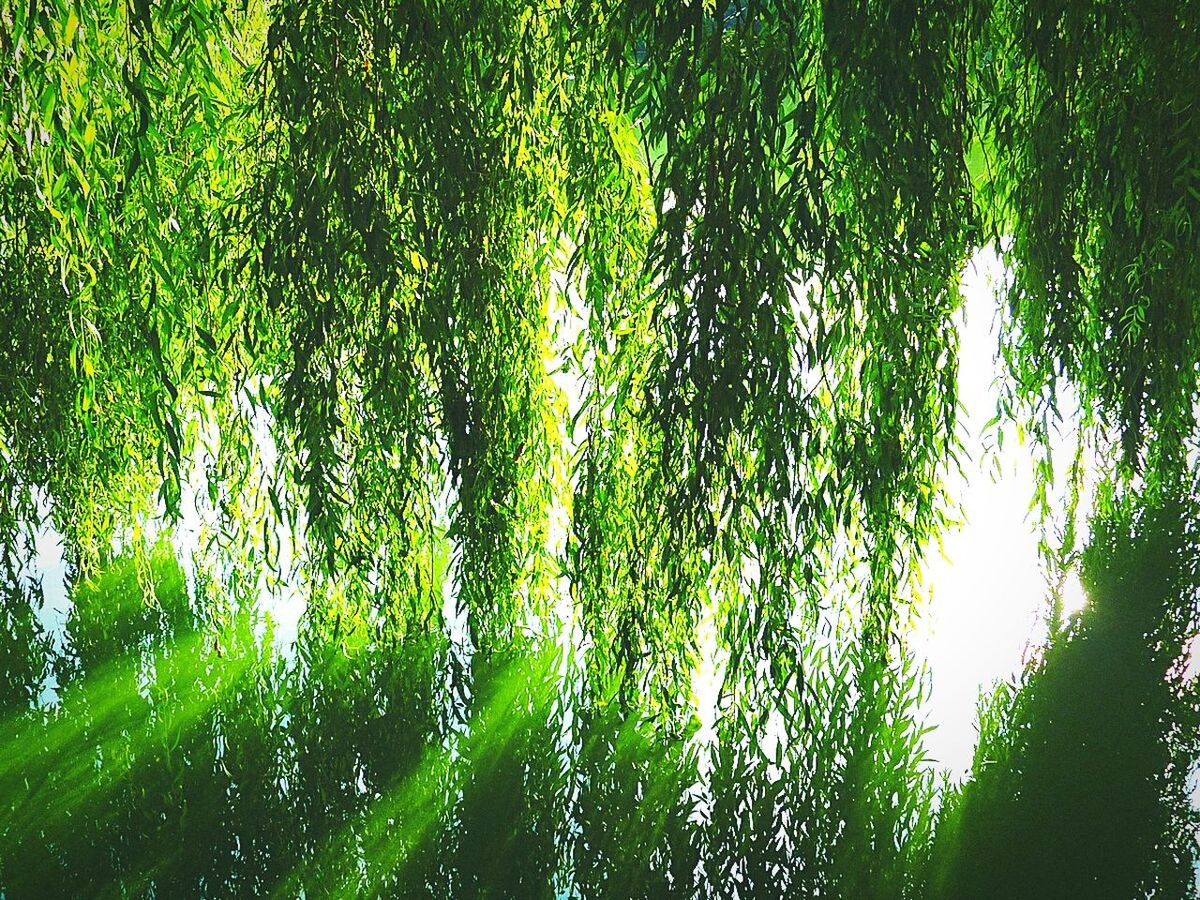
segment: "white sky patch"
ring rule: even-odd
[[[984,428],[995,412],[1002,364],[997,359],[997,288],[1005,272],[994,250],[977,252],[963,276],[964,309],[960,327],[960,368],[958,381],[963,420],[964,458],[962,475],[951,473],[947,486],[951,496],[961,504],[963,526],[950,530],[943,542],[944,556],[932,545],[925,566],[926,583],[933,593],[929,603],[920,611],[909,639],[909,649],[928,666],[933,685],[924,711],[934,729],[926,737],[927,754],[956,780],[968,772],[977,739],[976,715],[978,697],[998,680],[1016,675],[1045,636],[1048,590],[1039,553],[1036,514],[1029,509],[1035,486],[1032,449],[1018,442],[1010,429],[1001,449],[991,440],[985,452]],[[1070,422],[1054,440],[1055,473],[1065,473],[1075,450]],[[1075,612],[1087,602],[1076,573],[1071,573],[1063,587],[1063,613]],[[1086,498],[1080,509],[1081,523],[1087,512]]]

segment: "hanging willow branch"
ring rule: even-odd
[[[453,540],[457,598],[476,646],[501,648],[566,590],[580,611],[594,696],[670,711],[691,678],[698,622],[712,613],[728,658],[725,698],[800,691],[800,624],[840,588],[858,599],[862,638],[883,659],[922,547],[944,524],[943,473],[956,454],[957,278],[984,225],[1004,247],[1014,275],[1003,322],[1009,417],[1052,413],[1064,378],[1145,478],[1179,465],[1196,433],[1197,319],[1197,14],[1190,4],[904,3],[647,2],[345,2],[221,5],[76,2],[1,7],[0,206],[2,541],[11,554],[44,493],[85,570],[112,553],[114,538],[204,487],[220,515],[220,544],[246,567],[275,563],[281,533],[294,538],[309,578],[394,612],[399,633],[441,629],[442,603],[429,573],[443,522]],[[580,317],[578,339],[555,334],[552,308]],[[554,376],[570,366],[581,396],[563,397]],[[571,527],[564,561],[553,548],[559,514]]]

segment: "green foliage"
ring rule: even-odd
[[[0,659],[5,660],[0,670],[0,717],[18,716],[37,701],[48,667],[50,640],[37,616],[38,608],[43,604],[40,587],[32,588],[10,572],[0,587]]]
[[[1195,71],[1200,59],[1196,8],[1193,3],[1119,3],[1103,5],[1006,1],[986,5],[988,15],[973,72],[988,175],[981,195],[992,224],[1012,244],[1007,255],[1014,275],[1007,302],[1004,349],[1014,375],[1009,386],[1012,398],[1030,403],[1038,416],[1056,412],[1062,377],[1068,379],[1082,406],[1120,437],[1125,463],[1136,469],[1144,456],[1176,455],[1195,429],[1200,330],[1195,301],[1200,177],[1194,149],[1200,136]]]
[[[506,2],[378,4],[108,4],[79,1],[4,9],[2,224],[6,306],[0,436],[6,461],[5,548],[32,511],[32,491],[49,490],[58,524],[86,569],[104,560],[112,535],[158,508],[173,518],[201,456],[224,550],[246,569],[277,566],[279,533],[288,532],[314,578],[344,579],[352,594],[380,584],[419,631],[437,620],[422,573],[449,481],[456,567],[459,598],[477,642],[508,642],[528,611],[548,613],[559,561],[547,544],[554,507],[571,508],[571,582],[596,650],[642,694],[678,695],[699,616],[715,581],[752,560],[754,577],[716,602],[739,621],[735,644],[760,629],[787,643],[771,612],[848,582],[869,608],[870,640],[885,645],[920,548],[944,521],[941,475],[955,454],[955,284],[981,217],[1009,244],[1014,276],[1006,333],[1011,415],[1050,413],[1063,375],[1100,429],[1116,428],[1133,463],[1142,440],[1175,459],[1194,428],[1196,322],[1191,295],[1191,72],[1198,51],[1188,12],[1124,4],[1107,13],[1032,3],[829,4]],[[582,382],[585,396],[568,435],[555,370],[561,364]],[[572,352],[563,354],[553,310],[573,310],[587,322]],[[1079,71],[1081,60],[1105,56],[1121,62]]]
[[[1200,11],[1194,3],[1041,0],[37,0],[0,3],[0,878],[124,894],[917,896],[961,883],[968,857],[1023,847],[991,768],[937,808],[913,707],[922,690],[901,638],[923,548],[940,537],[951,501],[942,476],[958,460],[957,285],[967,256],[982,243],[1002,247],[1012,276],[1000,317],[1006,366],[998,421],[1032,433],[1039,454],[1036,500],[1046,520],[1055,476],[1048,437],[1072,414],[1121,503],[1161,509],[1180,472],[1195,464],[1199,375]],[[1098,704],[1109,649],[1144,673],[1148,707],[1105,706],[1131,736],[1132,771],[1176,786],[1188,752],[1191,696],[1171,673],[1196,627],[1191,594],[1115,584],[1134,570],[1106,510],[1093,538],[1094,607],[985,719],[985,743],[1004,763],[996,779],[1030,779],[1060,811],[1077,808],[1052,775],[1077,736],[1040,723],[1065,696]],[[62,648],[42,628],[36,592],[20,575],[44,508],[62,536],[74,584]],[[293,655],[279,654],[258,604],[261,594],[292,590],[308,604]],[[1189,556],[1191,528],[1139,523],[1126,541],[1172,565]],[[698,728],[692,681],[705,656],[719,659],[719,704],[711,734]],[[1185,821],[1177,790],[1138,794],[1143,824]],[[1070,561],[1083,451],[1071,475],[1062,557]],[[194,553],[179,562],[146,534],[172,526]],[[1096,781],[1124,790],[1122,776],[1097,763]]]
[[[771,721],[742,709],[720,722],[710,785],[712,804],[705,833],[708,843],[706,896],[731,896],[724,886],[737,882],[740,896],[760,897],[781,895],[892,898],[925,896],[924,872],[933,834],[934,796],[932,771],[926,762],[914,711],[924,690],[918,673],[907,660],[892,668],[845,638],[807,651],[803,661],[808,676],[803,703]]]

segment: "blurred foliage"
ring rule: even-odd
[[[0,0],[0,882],[5,893],[896,897],[1094,890],[1099,856],[1107,838],[1079,836],[1057,870],[1021,796],[1074,820],[1091,806],[1056,775],[1062,762],[1134,805],[1145,837],[1103,852],[1112,891],[1181,891],[1195,850],[1187,802],[1179,794],[1193,752],[1192,689],[1177,669],[1194,632],[1193,551],[1200,319],[1200,7],[1193,0]],[[981,756],[972,780],[946,795],[932,782],[916,715],[923,680],[902,640],[923,554],[953,519],[943,477],[959,462],[958,283],[970,254],[998,247],[1010,273],[1000,311],[998,436],[1010,425],[1030,437],[1042,521],[1064,518],[1057,546],[1043,545],[1058,575],[1077,558],[1077,520],[1086,459],[1106,488],[1085,560],[1094,605],[985,709]],[[69,616],[56,631],[27,572],[41,528],[61,535],[70,576]],[[282,653],[261,600],[289,596],[307,607],[295,643]],[[1079,452],[1060,508],[1051,448],[1054,431],[1077,422]],[[718,659],[715,721],[693,696],[696,670]],[[1115,729],[1126,764],[1084,750]],[[1021,853],[1025,886],[987,853]],[[1076,709],[1085,740],[1052,711]]]

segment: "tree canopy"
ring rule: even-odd
[[[270,823],[298,804],[294,841],[245,828],[216,869],[144,868],[151,850],[100,849],[88,883],[207,893],[434,890],[530,897],[569,876],[584,895],[656,896],[737,882],[737,896],[803,895],[984,896],[964,866],[1004,873],[1005,829],[1032,816],[1006,777],[1043,791],[1085,742],[1053,712],[1077,691],[1155,709],[1126,744],[1140,781],[1117,792],[1147,809],[1145,853],[1120,871],[1132,889],[1172,897],[1196,851],[1184,785],[1197,727],[1195,687],[1178,664],[1196,630],[1196,455],[1200,346],[1200,5],[1190,0],[853,0],[548,0],[0,0],[0,548],[7,568],[0,785],[13,787],[8,823],[44,800],[12,755],[29,740],[48,764],[66,747],[107,748],[100,786],[81,768],[56,775],[55,803],[80,795],[96,833],[142,834],[156,806],[119,792],[149,791],[142,767],[164,780],[154,803],[212,793],[209,820],[240,790]],[[921,683],[902,642],[924,555],[953,517],[945,477],[960,460],[957,328],[962,270],[974,251],[997,246],[1011,275],[995,306],[1005,373],[993,427],[1025,432],[1038,460],[1038,496],[1053,571],[1083,558],[1094,607],[982,714],[1005,775],[984,767],[959,796],[937,801],[911,708]],[[64,538],[73,581],[69,653],[53,649],[19,574],[44,516]],[[308,603],[294,666],[272,654],[255,598],[281,588],[300,590]],[[723,658],[715,750],[698,754],[692,678],[703,651]],[[206,523],[194,560],[151,540],[184,520]],[[1086,466],[1103,487],[1086,553],[1076,505]],[[1061,423],[1077,424],[1078,464],[1055,471],[1050,436]],[[154,763],[165,734],[187,745],[187,777]],[[1102,689],[1106,653],[1118,654],[1143,680]],[[49,859],[72,835],[63,818],[38,834]],[[36,700],[51,668],[63,693],[54,713]],[[12,824],[0,857],[31,837]],[[1078,764],[1103,781],[1108,761]],[[543,806],[573,811],[548,825]],[[997,875],[1002,896],[1027,896]]]

